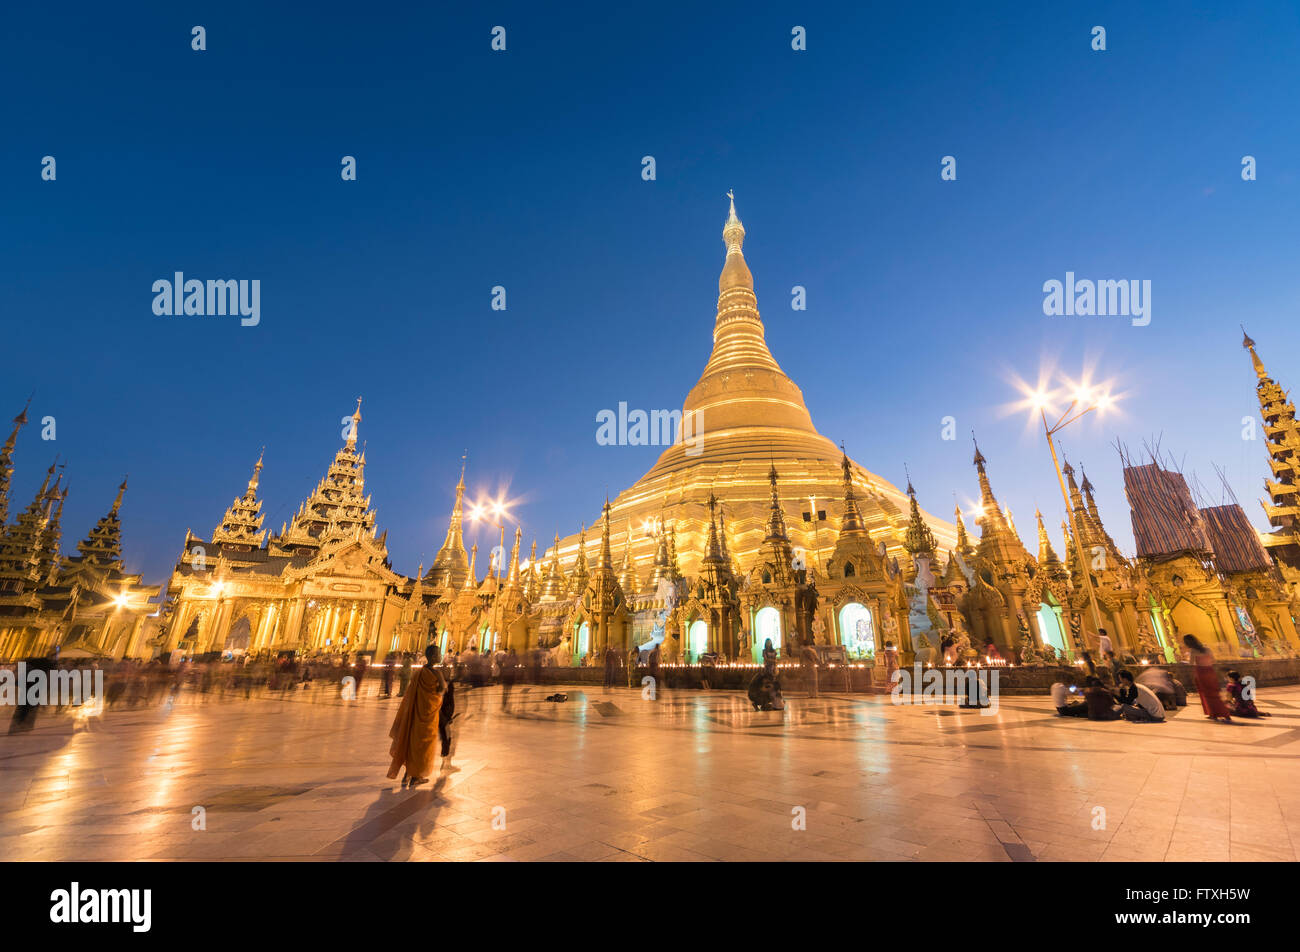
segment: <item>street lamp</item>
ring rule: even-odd
[[[1084,381],[1076,385],[1067,380],[1072,388],[1069,393],[1071,403],[1053,425],[1049,425],[1046,412],[1053,402],[1053,393],[1045,391],[1041,385],[1033,391],[1025,389],[1027,400],[1031,408],[1039,413],[1047,443],[1051,454],[1073,539],[1085,589],[1087,593],[1095,628],[1100,632],[1103,625],[1087,561],[1085,557],[1075,515],[1069,499],[1054,439],[1056,433],[1093,411],[1103,413],[1114,404],[1115,399],[1106,387],[1090,386]]]
[[[486,521],[488,525],[495,525],[500,530],[500,543],[492,558],[491,571],[495,573],[502,571],[497,563],[505,561],[504,538],[504,524],[509,515],[507,503],[499,499],[483,502],[475,502],[470,511],[471,521],[475,523]]]

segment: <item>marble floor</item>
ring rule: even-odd
[[[792,696],[786,712],[755,713],[737,692],[668,691],[652,702],[630,689],[569,689],[567,703],[546,702],[547,689],[516,687],[504,708],[501,688],[462,692],[452,764],[414,792],[386,779],[388,728],[398,701],[377,698],[373,687],[360,701],[344,701],[325,688],[283,697],[184,696],[172,706],[116,710],[91,718],[42,712],[33,732],[0,736],[0,859],[10,860],[653,861],[815,860],[820,861],[1295,860],[1300,846],[1300,687],[1265,689],[1261,701],[1271,719],[1222,725],[1204,720],[1195,699],[1164,724],[1095,723],[1055,716],[1046,698],[1003,698],[995,717],[947,706],[894,706],[887,696]]]

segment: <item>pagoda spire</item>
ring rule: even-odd
[[[362,401],[362,397],[357,397],[357,406],[351,418],[352,422],[349,428],[346,440],[346,448],[352,450],[355,448],[358,432],[359,425],[362,419],[360,408]]]
[[[215,544],[225,544],[260,548],[265,540],[266,532],[260,530],[264,517],[261,511],[262,503],[257,496],[264,455],[263,447],[243,496],[235,499],[227,510],[221,522],[213,531],[211,541]]]
[[[571,594],[580,595],[585,589],[590,576],[585,550],[586,542],[586,525],[582,522],[580,530],[577,556],[573,572],[569,579],[569,590]]]
[[[610,504],[607,496],[602,511],[602,540],[598,566],[602,572],[612,572],[613,567],[610,543]]]
[[[101,518],[78,547],[79,562],[104,567],[109,567],[121,570],[123,565],[121,555],[121,527],[119,513],[124,493],[127,487],[127,480],[125,476],[118,488],[117,495],[107,514]]]
[[[55,481],[54,486],[44,495],[44,527],[39,537],[37,556],[39,582],[42,586],[52,584],[55,577],[59,559],[59,551],[61,539],[61,515],[68,492],[67,486],[60,490],[60,485],[63,475],[61,471]]]
[[[639,590],[639,581],[633,561],[631,552],[632,532],[632,524],[630,520],[625,535],[625,545],[619,579],[620,585],[624,593],[629,599],[638,594]]]
[[[957,527],[957,553],[964,559],[968,559],[974,551],[974,547],[970,542],[964,521],[964,517],[959,505],[955,505],[954,512],[954,520]]]
[[[1036,510],[1035,514],[1037,523],[1038,543],[1039,548],[1038,557],[1039,564],[1044,567],[1061,563],[1053,548],[1043,520],[1042,511]]]
[[[469,566],[462,588],[467,591],[473,591],[477,588],[476,569],[477,543],[475,542],[471,547]]]
[[[508,574],[507,583],[510,587],[518,587],[520,582],[519,569],[519,552],[521,544],[522,532],[522,528],[517,525],[511,556],[511,560]]]
[[[324,478],[320,480],[313,494],[302,504],[285,531],[273,541],[285,551],[317,551],[325,545],[375,535],[375,512],[370,507],[370,498],[364,494],[365,453],[356,451],[358,428],[361,418],[359,397],[358,404],[345,435],[345,444],[336,454]]]
[[[717,563],[724,560],[719,546],[716,519],[717,499],[711,491],[707,502],[709,509],[709,531],[705,556],[703,561],[707,563]]]
[[[977,467],[981,496],[981,512],[977,520],[982,533],[992,530],[1009,530],[1003,513],[993,493],[986,471],[986,460],[976,442],[973,463]]]
[[[909,477],[906,491],[909,497],[910,509],[909,523],[904,536],[904,547],[914,556],[933,556],[938,546],[932,531],[922,517],[916,498],[916,494]]]
[[[866,534],[866,529],[857,506],[852,480],[851,463],[842,447],[841,469],[843,473],[844,495],[845,508],[840,530],[841,534],[855,535]]]
[[[463,455],[460,477],[456,487],[456,495],[445,539],[435,558],[430,570],[430,578],[434,585],[454,587],[461,583],[465,574],[469,571],[468,558],[464,544],[463,521],[463,501],[465,490],[464,478],[466,462]]]
[[[1273,530],[1261,535],[1260,540],[1277,564],[1284,579],[1289,584],[1293,594],[1300,590],[1300,427],[1297,423],[1294,405],[1279,384],[1268,375],[1256,349],[1256,345],[1243,329],[1243,347],[1249,350],[1257,378],[1257,394],[1272,478],[1263,482],[1268,497],[1260,501]]]
[[[566,581],[559,561],[560,539],[557,532],[554,537],[552,552],[552,557],[548,566],[541,593],[541,598],[552,599],[558,599],[565,593]]]
[[[13,470],[12,458],[19,430],[27,423],[27,411],[30,406],[31,397],[23,409],[13,420],[13,428],[7,440],[0,449],[0,527],[4,526],[8,519],[10,487]]]
[[[788,542],[788,535],[784,521],[783,511],[780,500],[778,485],[778,473],[773,462],[770,467],[768,474],[771,494],[770,511],[767,527],[767,537],[765,541],[778,541]]]

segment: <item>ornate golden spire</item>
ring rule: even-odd
[[[844,496],[845,507],[840,530],[841,534],[858,535],[865,533],[866,529],[858,510],[852,482],[852,474],[851,463],[841,446],[842,453],[841,466],[843,474]]]
[[[607,496],[603,507],[602,522],[602,540],[599,561],[599,568],[604,572],[612,572],[612,556],[610,546],[610,504]]]
[[[639,593],[639,581],[633,561],[631,552],[632,530],[632,525],[630,521],[625,535],[625,546],[619,580],[622,589],[625,595],[630,599]]]
[[[719,280],[719,293],[724,292],[733,288],[741,288],[753,291],[753,277],[745,261],[742,250],[745,230],[736,213],[733,192],[727,191],[730,202],[729,217],[724,225],[723,236],[726,252],[726,259]]]
[[[579,595],[585,590],[590,575],[585,551],[586,537],[586,525],[582,522],[580,530],[577,556],[573,572],[569,579],[569,588],[570,594]]]
[[[554,538],[554,542],[552,550],[552,555],[541,590],[541,597],[547,599],[557,599],[563,596],[567,584],[559,561],[560,539],[557,532]]]
[[[765,541],[788,541],[788,537],[779,496],[778,485],[778,474],[773,462],[768,472],[771,496],[770,511],[767,528],[767,537]]]
[[[430,579],[434,585],[456,587],[468,571],[468,560],[463,540],[463,500],[465,489],[464,476],[466,463],[463,455],[461,473],[456,489],[456,496],[445,540],[438,552],[430,571]]]
[[[357,406],[352,418],[352,424],[349,428],[346,444],[347,448],[352,451],[355,447],[359,425],[362,418],[360,410],[362,399],[359,395],[357,399]]]
[[[1041,511],[1036,510],[1035,514],[1037,525],[1039,550],[1038,557],[1039,564],[1045,568],[1060,562],[1058,557],[1053,548],[1044,523]]]
[[[707,502],[709,509],[709,530],[705,555],[703,561],[707,563],[715,563],[723,560],[718,540],[716,521],[716,513],[717,499],[711,491]]]
[[[1260,381],[1267,379],[1267,374],[1262,361],[1255,350],[1256,344],[1245,331],[1243,326],[1243,348],[1248,349],[1250,353],[1254,369]]]
[[[211,539],[212,543],[261,548],[267,534],[260,529],[265,516],[261,512],[262,502],[256,498],[260,475],[263,465],[264,448],[242,497],[236,498],[228,508],[220,523],[213,531]]]
[[[957,552],[964,558],[968,558],[970,554],[974,549],[970,542],[964,522],[964,518],[959,505],[956,505],[954,511],[954,517],[957,528]]]
[[[511,560],[507,580],[507,584],[512,587],[518,587],[520,579],[519,576],[519,551],[521,543],[522,532],[522,528],[517,526],[514,542],[511,555]]]
[[[8,438],[0,450],[0,527],[4,526],[8,518],[9,497],[11,481],[13,471],[12,456],[16,443],[17,435],[22,426],[27,423],[27,410],[30,405],[31,397],[19,415],[13,419],[13,428]]]
[[[933,556],[938,547],[932,531],[921,515],[916,499],[916,495],[909,476],[907,490],[910,502],[910,514],[909,523],[904,536],[904,546],[913,556],[922,555]]]
[[[463,590],[472,591],[477,588],[476,569],[477,543],[475,542],[471,547],[469,567],[465,579],[463,586]]]
[[[983,533],[993,530],[1009,530],[1004,515],[993,493],[986,471],[986,460],[975,441],[975,454],[973,462],[977,469],[979,483],[981,491],[981,513],[977,521]]]

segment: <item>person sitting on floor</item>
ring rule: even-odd
[[[1059,716],[1087,717],[1087,705],[1080,695],[1072,673],[1066,672],[1063,676],[1063,680],[1055,683],[1051,686],[1051,694],[1052,702]]]
[[[1136,683],[1144,685],[1151,689],[1160,700],[1165,710],[1171,711],[1181,706],[1186,706],[1186,692],[1182,685],[1170,673],[1167,669],[1156,666],[1144,668],[1136,678]]]
[[[1084,694],[1087,707],[1087,716],[1089,720],[1103,721],[1114,720],[1120,717],[1119,709],[1115,702],[1115,697],[1102,683],[1096,676],[1089,676],[1085,681],[1086,686]]]
[[[1150,688],[1135,681],[1131,672],[1122,669],[1118,672],[1116,695],[1120,703],[1120,713],[1124,719],[1133,722],[1161,722],[1165,719],[1163,704]]]
[[[1254,686],[1252,678],[1252,684],[1248,687],[1242,683],[1242,677],[1239,671],[1231,670],[1227,674],[1227,680],[1226,691],[1229,697],[1229,707],[1231,715],[1252,718],[1269,717],[1269,713],[1260,711],[1253,700]]]

